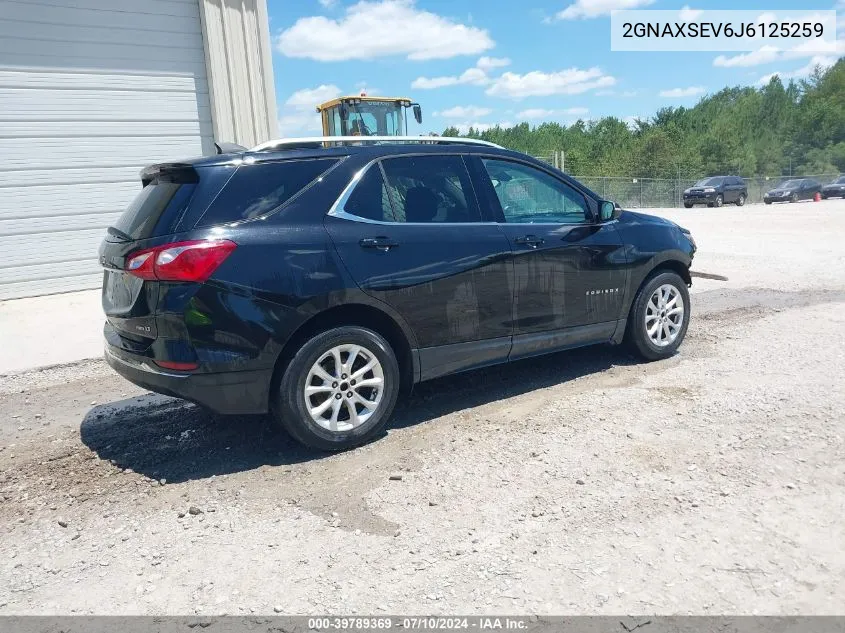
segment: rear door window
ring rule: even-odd
[[[396,221],[415,223],[472,223],[481,221],[480,212],[475,200],[469,175],[460,155],[426,155],[422,156],[408,156],[385,159],[381,163],[384,171]]]
[[[206,226],[252,219],[264,216],[277,210],[338,162],[336,158],[293,160],[241,165],[228,183],[199,221],[196,226]]]

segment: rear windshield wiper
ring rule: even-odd
[[[110,226],[107,230],[108,234],[119,239],[119,240],[129,242],[134,241],[132,237],[116,228]]]

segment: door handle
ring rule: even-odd
[[[359,245],[363,248],[377,249],[381,251],[386,252],[392,248],[398,246],[396,242],[387,237],[381,236],[371,238],[364,238],[359,241]]]
[[[535,249],[546,241],[544,239],[535,235],[528,235],[526,236],[519,237],[514,240],[516,244],[521,245],[525,245]]]

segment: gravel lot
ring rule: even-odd
[[[591,348],[421,384],[382,440],[361,449],[332,457],[306,452],[258,418],[220,418],[173,399],[148,394],[122,380],[97,361],[0,378],[0,614],[441,613],[838,614],[845,603],[845,412],[845,201],[661,212],[691,229],[701,249],[692,269],[728,280],[696,279],[693,288],[693,316],[687,339],[676,358],[640,365],[618,347]]]

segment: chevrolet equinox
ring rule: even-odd
[[[415,383],[458,372],[592,344],[625,342],[645,361],[671,357],[684,339],[690,317],[689,268],[697,246],[688,231],[661,217],[622,210],[563,173],[531,157],[487,143],[462,139],[356,139],[276,140],[246,151],[151,166],[141,172],[143,189],[106,234],[99,255],[104,274],[102,295],[106,360],[120,374],[140,387],[189,400],[222,414],[268,413],[298,441],[323,450],[346,449],[372,440],[386,426],[398,397]]]

